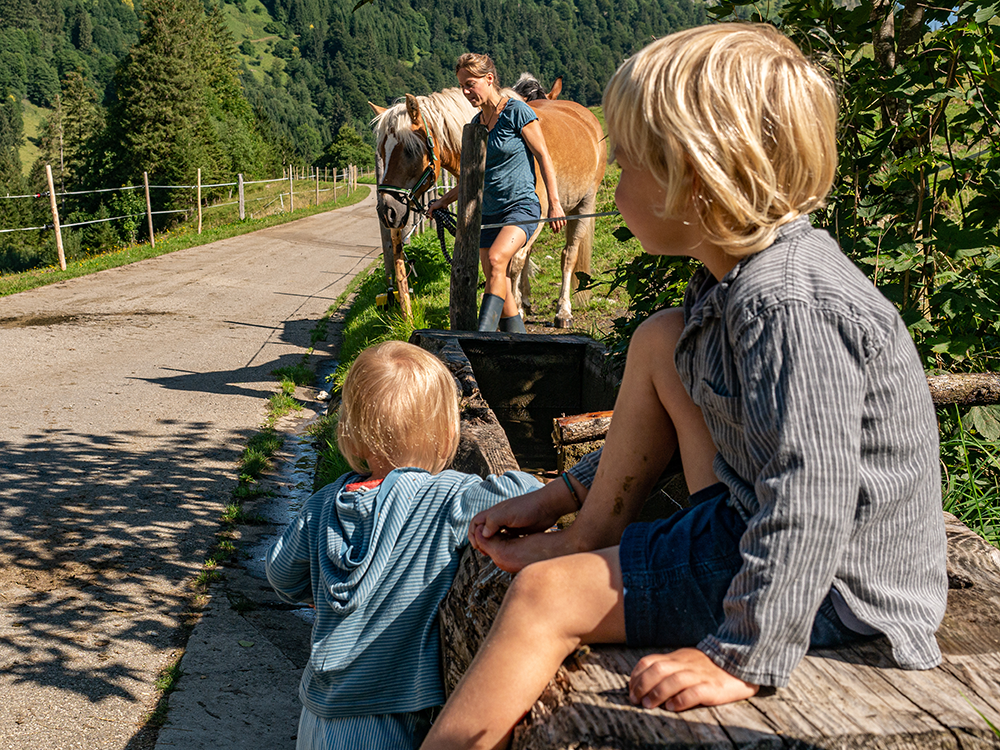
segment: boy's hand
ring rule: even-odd
[[[563,487],[554,482],[546,485],[541,489],[508,499],[476,515],[471,522],[469,530],[469,539],[472,545],[484,552],[479,546],[478,540],[492,538],[502,531],[509,532],[508,536],[519,536],[544,531],[549,528],[562,516],[575,510],[575,505]]]
[[[629,699],[633,704],[651,708],[661,705],[667,710],[681,711],[700,706],[715,706],[750,698],[758,692],[759,686],[741,680],[722,669],[700,650],[692,648],[682,648],[667,654],[653,654],[642,658],[632,671],[629,686]]]

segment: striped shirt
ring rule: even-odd
[[[289,602],[312,602],[317,605],[310,659],[304,670],[299,693],[304,707],[319,718],[330,719],[417,711],[444,703],[437,611],[454,578],[462,548],[467,544],[468,526],[474,515],[502,500],[541,488],[539,480],[518,471],[485,479],[449,470],[435,475],[413,468],[392,470],[379,488],[348,491],[346,485],[361,478],[349,473],[313,495],[266,555],[267,578],[281,598]]]
[[[934,634],[945,612],[947,586],[936,415],[919,358],[901,316],[839,249],[830,236],[801,218],[782,228],[773,246],[744,259],[718,283],[704,267],[690,281],[684,304],[686,325],[675,351],[676,366],[686,389],[701,409],[718,451],[714,461],[715,474],[731,490],[730,502],[749,525],[739,544],[744,564],[727,591],[724,624],[697,646],[728,672],[753,683],[783,687],[807,648],[814,614],[831,587],[858,621],[887,636],[899,666],[924,670],[941,662]],[[596,469],[596,456],[573,473],[586,484]]]

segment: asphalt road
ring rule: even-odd
[[[153,740],[142,727],[157,698],[156,678],[181,649],[193,578],[199,572],[235,483],[235,465],[247,438],[263,423],[265,399],[277,389],[271,370],[300,361],[309,346],[309,331],[355,275],[379,255],[379,232],[372,195],[356,206],[0,299],[0,748],[145,748]]]

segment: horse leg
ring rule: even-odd
[[[571,295],[577,304],[586,304],[590,298],[589,290],[573,294],[578,285],[577,272],[590,274],[595,223],[593,218],[568,221],[566,229],[566,243],[562,253],[562,280],[554,325],[559,328],[569,328],[572,323]],[[596,209],[597,183],[592,188],[572,210],[572,214],[593,214]]]
[[[532,274],[530,256],[535,241],[545,225],[540,223],[520,251],[515,256],[510,268],[509,275],[512,281],[512,286],[519,310],[525,315],[531,310],[531,295],[530,278]]]
[[[578,283],[574,271],[589,272],[592,251],[593,219],[583,219],[568,221],[566,232],[566,244],[562,252],[561,264],[562,276],[560,291],[554,325],[559,328],[569,328],[572,324],[572,315],[571,296]]]

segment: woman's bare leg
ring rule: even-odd
[[[508,266],[515,253],[525,244],[526,235],[523,229],[515,226],[502,227],[494,243],[488,248],[480,248],[481,260],[486,282],[485,293],[493,294],[505,300],[503,316],[510,317],[519,314],[511,292],[511,283],[507,273]]]
[[[620,643],[625,641],[625,630],[621,573],[617,547],[540,562],[521,571],[514,579],[488,636],[423,743],[422,748],[505,748],[511,731],[537,699],[564,659],[581,645],[589,643]]]

